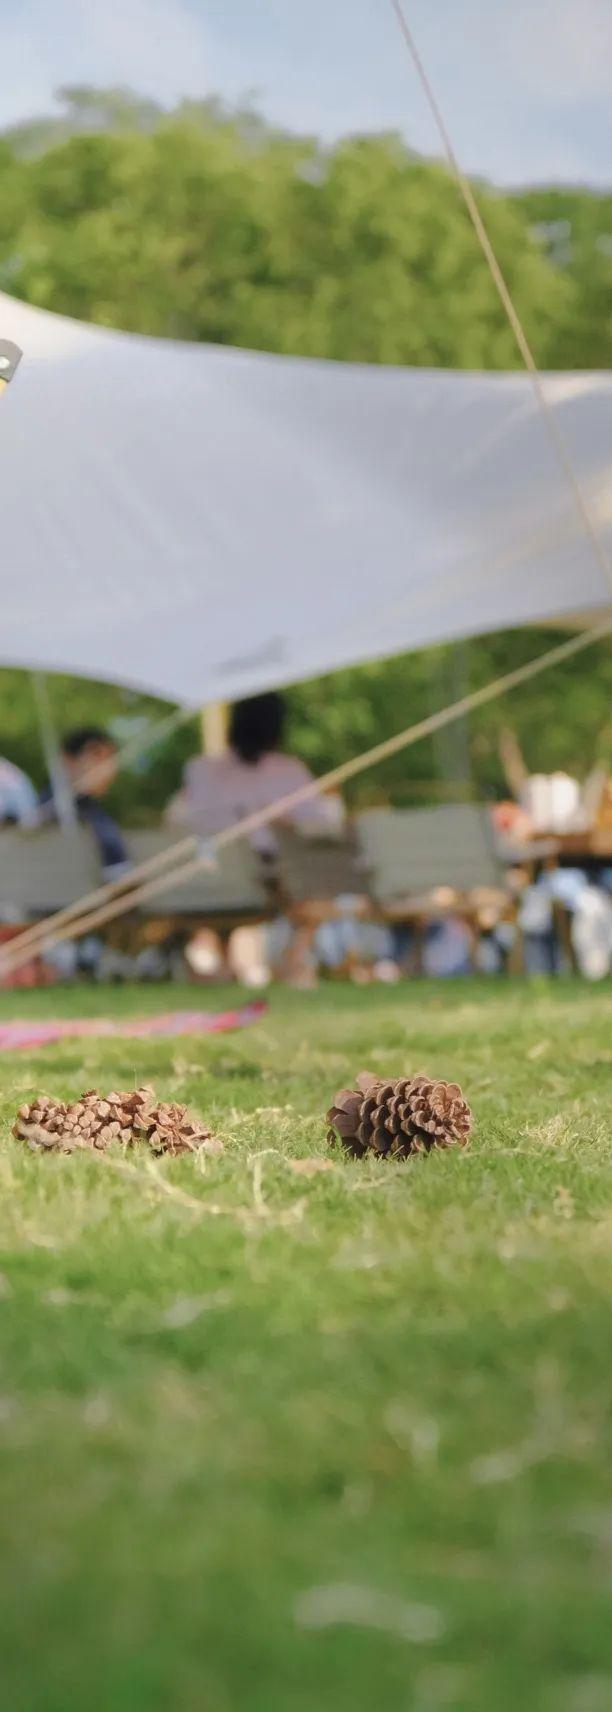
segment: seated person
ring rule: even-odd
[[[184,826],[203,836],[211,835],[297,791],[313,778],[305,763],[284,753],[281,748],[285,710],[282,696],[270,692],[238,702],[231,711],[228,750],[218,757],[197,756],[186,765],[183,788],[170,805],[167,817],[172,824]],[[226,966],[248,984],[263,984],[269,973],[261,929],[236,929],[230,940]],[[297,985],[311,985],[311,955],[317,923],[293,920],[290,940],[281,960],[283,975]],[[338,801],[313,796],[289,809],[282,818],[285,823],[309,830],[336,831],[338,824]],[[261,827],[252,836],[253,847],[267,860],[275,855],[277,847],[272,823]],[[223,968],[217,936],[206,930],[198,936],[196,949]]]
[[[92,726],[77,728],[64,737],[61,747],[62,762],[73,796],[80,823],[90,827],[95,837],[104,871],[116,870],[129,862],[129,858],[120,828],[102,804],[102,800],[113,784],[117,770],[117,750],[115,742],[103,728]],[[49,812],[52,808],[52,794],[49,788],[41,797],[41,805]]]
[[[5,758],[0,756],[0,826],[20,824],[33,826],[37,821],[37,798],[35,788],[25,773]]]
[[[220,756],[197,756],[187,764],[182,790],[169,806],[168,819],[175,825],[184,825],[204,835],[216,832],[298,790],[311,780],[312,774],[303,762],[282,752],[282,743],[285,709],[283,698],[278,693],[270,692],[238,702],[231,710],[228,750]],[[333,830],[337,820],[334,803],[322,797],[312,796],[289,810],[283,818],[285,823],[314,829]],[[272,825],[261,827],[253,836],[253,844],[264,855],[274,854],[276,848]]]

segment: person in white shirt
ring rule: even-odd
[[[22,824],[28,826],[36,825],[38,810],[38,799],[34,786],[24,772],[4,757],[0,757],[0,825]]]

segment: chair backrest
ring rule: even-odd
[[[0,831],[0,911],[21,916],[50,913],[76,901],[99,885],[101,878],[100,860],[95,842],[88,829],[78,826],[64,830],[55,826],[28,831],[16,827]]]
[[[211,851],[212,866],[203,868],[182,885],[175,883],[169,863],[167,885],[153,896],[143,902],[142,909],[147,915],[190,914],[198,916],[233,915],[255,915],[268,912],[269,900],[257,855],[247,842],[236,842],[221,850],[217,859]],[[135,862],[140,863],[176,846],[182,835],[173,829],[153,829],[126,833],[126,842],[129,853]],[[186,862],[192,859],[189,854],[180,860]],[[205,841],[200,847],[205,851]],[[160,869],[160,881],[164,871]]]
[[[368,864],[360,850],[354,833],[350,831],[335,837],[307,834],[288,827],[279,827],[274,829],[278,852],[275,869],[282,896],[288,903],[295,904],[307,901],[323,901],[345,895],[363,895],[369,891]]]
[[[478,887],[500,888],[503,883],[501,867],[496,857],[488,809],[460,803],[419,810],[377,809],[361,813],[357,820],[358,836],[361,848],[371,868],[371,885],[376,900],[384,907],[393,907],[417,897],[425,897],[436,888],[446,886],[464,894]]]

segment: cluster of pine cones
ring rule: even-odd
[[[112,1092],[104,1096],[95,1090],[88,1090],[75,1102],[70,1104],[42,1095],[20,1108],[13,1129],[14,1136],[27,1142],[32,1150],[54,1149],[67,1154],[79,1149],[103,1150],[117,1142],[125,1146],[145,1141],[154,1153],[174,1155],[204,1149],[208,1152],[220,1152],[223,1144],[215,1139],[206,1125],[190,1114],[185,1105],[158,1101],[152,1088],[144,1087],[130,1092]]]
[[[466,1145],[472,1125],[472,1115],[458,1084],[435,1080],[423,1075],[384,1081],[365,1071],[357,1079],[356,1089],[340,1089],[327,1115],[328,1141],[333,1145],[339,1137],[344,1149],[354,1157],[362,1157],[369,1151],[379,1156],[405,1158],[417,1152]]]
[[[340,1089],[327,1113],[328,1141],[333,1145],[339,1139],[350,1156],[360,1158],[370,1152],[379,1157],[406,1158],[415,1153],[467,1144],[472,1125],[472,1115],[458,1085],[420,1075],[384,1081],[369,1073],[361,1073],[354,1089]],[[88,1090],[72,1105],[43,1095],[20,1108],[12,1133],[35,1150],[53,1149],[67,1154],[78,1149],[104,1150],[117,1141],[125,1147],[145,1141],[154,1153],[176,1155],[203,1149],[211,1153],[222,1152],[222,1143],[214,1138],[207,1126],[183,1105],[158,1101],[152,1087],[102,1096],[97,1090]]]

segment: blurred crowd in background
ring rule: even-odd
[[[607,975],[612,962],[612,786],[604,768],[593,769],[582,785],[568,774],[533,774],[527,769],[515,733],[507,727],[500,736],[501,760],[510,795],[490,805],[491,834],[512,908],[500,897],[477,900],[468,920],[446,887],[432,893],[421,928],[419,971],[438,977],[512,969],[519,934],[522,948],[521,967],[532,973],[554,974],[572,967],[594,979]],[[416,929],[412,922],[385,922],[363,908],[363,900],[348,893],[307,923],[288,920],[280,908],[272,921],[221,935],[213,925],[200,927],[181,946],[147,945],[129,953],[95,934],[56,948],[45,959],[48,980],[85,975],[96,979],[158,978],[179,974],[202,980],[236,978],[261,987],[276,974],[300,987],[314,983],[320,974],[348,973],[355,980],[394,980],[414,969]],[[271,692],[236,704],[230,712],[224,753],[190,757],[161,818],[180,837],[189,831],[203,840],[302,788],[313,776],[304,762],[286,751],[284,698]],[[111,880],[130,870],[125,827],[108,805],[120,760],[116,739],[102,726],[84,725],[63,735],[56,773],[40,791],[8,757],[0,758],[0,826],[34,834],[61,814],[63,792],[76,821],[90,830],[98,853],[102,877]],[[311,795],[279,818],[308,838],[333,841],[343,836],[351,820],[339,793]],[[274,825],[263,825],[251,838],[261,863],[273,873],[278,846]],[[3,897],[0,855],[0,907],[7,932],[13,931],[11,900]]]

